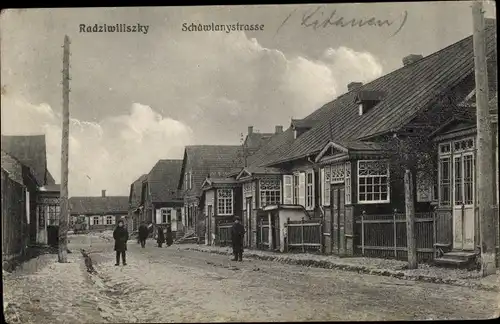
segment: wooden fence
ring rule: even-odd
[[[407,260],[407,241],[406,218],[404,213],[395,213],[388,215],[370,215],[362,214],[356,220],[356,231],[360,238],[356,247],[356,254],[362,256],[380,258],[393,258],[401,260]],[[417,255],[419,262],[428,261],[434,259],[434,250],[435,234],[434,230],[435,216],[433,212],[427,213],[416,213],[415,224]]]
[[[29,238],[27,218],[26,214],[25,191],[25,187],[21,184],[9,178],[8,173],[2,170],[1,177],[1,184],[2,232],[2,262],[8,261],[24,253],[28,243]]]
[[[311,249],[321,251],[323,243],[322,240],[322,223],[318,221],[311,220],[291,221],[287,218],[287,223],[285,223],[286,234],[286,238],[285,242],[286,246],[286,251],[300,250],[304,252]]]

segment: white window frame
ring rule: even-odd
[[[375,204],[390,203],[390,173],[389,164],[387,160],[357,160],[357,196],[359,204]],[[360,200],[360,179],[365,178],[372,178],[383,177],[387,177],[387,198],[384,200]],[[360,163],[384,163],[388,166],[386,168],[387,170],[387,175],[376,175],[360,176]]]
[[[283,192],[282,199],[284,204],[289,204],[289,205],[293,204],[294,201],[293,196],[293,189],[294,191],[293,182],[293,175],[283,175]]]
[[[324,167],[323,170],[323,176],[324,180],[322,182],[323,190],[322,194],[323,204],[325,206],[330,206],[331,196],[331,168],[329,164],[328,166]]]
[[[222,189],[217,189],[217,215],[226,216],[233,215],[234,209],[234,193],[232,188],[220,188]],[[221,198],[221,193],[222,191],[226,191],[230,192],[230,198]],[[226,200],[231,200],[231,201],[229,210],[226,209]]]
[[[281,204],[283,200],[282,193],[281,195],[282,189],[281,179],[261,179],[259,185],[259,204],[261,209],[267,205],[280,204]],[[276,181],[278,184],[278,189],[261,189],[263,188],[262,183],[262,181],[272,181],[272,182]],[[268,204],[263,203],[264,199],[263,199],[266,195],[271,193],[274,193],[278,198],[276,202],[272,202]],[[244,206],[246,206],[245,201],[244,202]]]
[[[168,223],[168,215],[170,214],[171,221],[172,219],[173,212],[172,208],[161,208],[160,211],[161,218],[160,219],[162,224],[164,224]]]
[[[106,225],[113,225],[115,224],[115,220],[116,220],[114,216],[110,215],[106,215],[106,218],[105,219]]]
[[[344,166],[345,166],[345,174],[344,172],[345,178],[345,197],[344,204],[347,205],[352,204],[352,183],[351,170],[352,172],[351,166],[351,162],[346,162]]]
[[[92,216],[92,225],[100,225],[100,218],[102,217],[98,216]],[[97,223],[96,221],[97,219]]]
[[[315,173],[313,169],[305,171],[305,206],[306,210],[313,210],[315,206]],[[310,176],[311,182],[308,181]]]

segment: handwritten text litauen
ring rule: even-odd
[[[301,26],[316,30],[320,28],[326,28],[334,26],[337,27],[389,27],[396,23],[397,20],[383,20],[373,17],[362,19],[357,18],[347,19],[342,16],[338,16],[336,8],[332,11],[324,11],[320,6],[302,13]],[[391,37],[397,34],[403,27],[406,22],[408,14],[405,10],[401,22],[398,28],[391,36]],[[285,25],[297,10],[296,9],[290,13],[277,30],[277,32]]]

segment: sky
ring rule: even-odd
[[[402,67],[402,58],[410,54],[428,55],[472,34],[471,2],[448,2],[248,6],[40,9],[21,9],[1,11],[1,134],[6,135],[46,134],[49,172],[60,181],[62,86],[62,47],[65,34],[70,38],[70,167],[69,196],[96,196],[105,188],[108,195],[128,195],[131,183],[144,173],[148,173],[159,159],[181,159],[185,145],[202,144],[239,144],[249,125],[262,132],[273,132],[275,124],[289,128],[291,118],[302,118],[345,92],[350,81],[367,82]],[[183,24],[262,24],[261,31],[183,31]],[[117,33],[81,33],[81,24],[88,26],[124,24],[141,27],[141,32]],[[389,21],[381,26],[371,24],[339,26],[321,24],[329,17],[335,21]],[[495,18],[494,2],[485,2],[486,17]]]

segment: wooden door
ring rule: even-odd
[[[246,201],[246,210],[245,217],[246,217],[244,225],[246,230],[245,239],[246,244],[248,247],[251,246],[252,242],[251,228],[252,224],[252,198],[247,196]]]
[[[456,154],[453,157],[453,248],[463,250],[474,250],[475,219],[475,192],[474,156],[473,152],[466,152],[468,153]]]
[[[333,184],[331,187],[331,209],[333,228],[332,232],[333,250],[336,254],[342,253],[345,249],[345,184]]]

